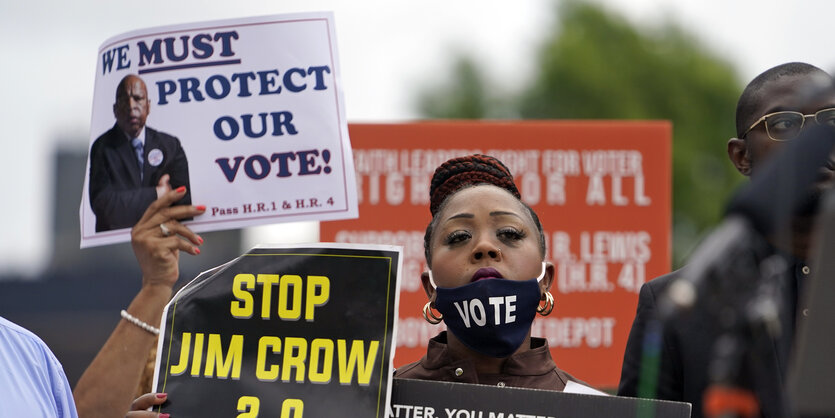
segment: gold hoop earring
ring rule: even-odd
[[[549,315],[553,309],[555,304],[554,299],[550,291],[546,291],[544,297],[545,295],[545,305],[543,306],[541,305],[537,307],[537,311],[540,315],[545,316]]]
[[[423,316],[428,323],[435,325],[439,323],[443,320],[443,315],[439,314],[437,315],[432,312],[431,302],[427,302],[423,308]]]

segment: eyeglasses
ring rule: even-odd
[[[741,137],[743,138],[754,128],[761,122],[765,121],[766,131],[770,139],[777,141],[789,141],[798,137],[803,127],[806,118],[813,117],[817,124],[835,127],[835,108],[827,108],[819,111],[813,114],[804,114],[799,112],[789,111],[784,111],[776,112],[764,115],[750,126]]]

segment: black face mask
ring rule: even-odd
[[[545,273],[545,263],[543,262],[541,276],[524,281],[519,281],[497,278],[479,280],[460,287],[450,288],[436,288],[435,308],[442,314],[447,327],[464,345],[473,350],[492,357],[502,358],[510,356],[520,347],[528,334],[541,297],[539,283]]]

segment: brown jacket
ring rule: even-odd
[[[448,348],[446,330],[429,341],[426,355],[419,361],[398,368],[393,377],[417,379],[503,386],[560,391],[563,390],[568,380],[583,383],[557,367],[551,357],[547,341],[541,338],[531,338],[531,350],[518,354],[510,355],[500,374],[477,375],[475,363],[471,360],[454,358]]]

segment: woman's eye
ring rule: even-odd
[[[458,230],[460,231],[455,231],[449,234],[446,238],[445,243],[448,245],[457,243],[465,241],[467,239],[471,237],[470,232]]]
[[[517,241],[523,239],[525,236],[524,232],[521,231],[514,228],[504,228],[497,231],[497,236],[502,239],[506,240]]]

